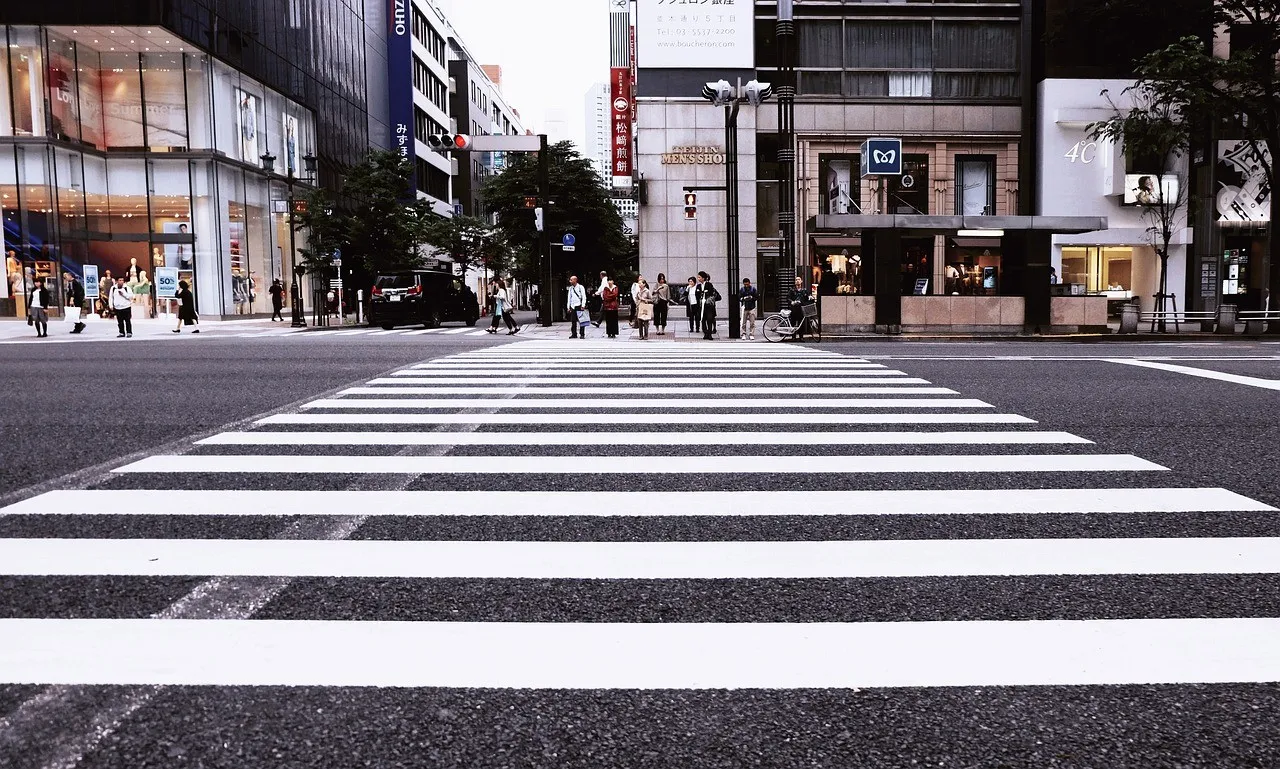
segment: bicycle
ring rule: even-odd
[[[803,332],[815,336],[815,341],[821,341],[821,333],[818,315],[818,307],[816,303],[801,305],[803,317],[798,326],[792,324],[790,311],[781,312],[770,315],[763,321],[762,330],[765,340],[772,342],[797,339]]]

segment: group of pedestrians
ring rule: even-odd
[[[117,276],[107,290],[104,299],[105,309],[117,322],[118,338],[133,338],[133,323],[134,291],[127,286],[123,276]],[[43,278],[36,278],[27,300],[28,312],[27,318],[28,324],[36,329],[38,338],[48,338],[48,312],[53,304],[53,296]],[[70,334],[81,334],[85,329],[84,315],[89,313],[91,309],[85,307],[86,293],[82,283],[69,272],[63,272],[65,302],[63,311],[66,319],[75,319]],[[179,301],[178,324],[173,333],[180,333],[183,325],[198,325],[194,296],[187,281],[179,281],[179,289],[175,298]],[[197,327],[192,333],[200,333]]]
[[[633,323],[639,339],[649,340],[651,327],[658,336],[665,335],[672,305],[685,305],[691,333],[703,333],[705,339],[711,339],[716,331],[717,304],[723,301],[722,294],[712,285],[709,273],[699,272],[697,276],[689,278],[687,286],[678,288],[668,283],[665,274],[660,273],[652,286],[644,276],[637,277],[630,290],[634,310]],[[604,327],[606,338],[618,337],[622,298],[621,289],[607,272],[600,272],[600,286],[593,292],[581,283],[576,275],[570,276],[566,294],[566,310],[571,325],[571,338],[585,339],[587,326]]]
[[[487,331],[491,334],[497,334],[500,320],[505,323],[508,330],[508,335],[515,335],[520,329],[519,325],[515,322],[513,314],[514,306],[505,282],[502,278],[491,280],[489,286],[489,293],[492,304],[492,324]]]

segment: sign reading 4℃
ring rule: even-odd
[[[902,139],[870,138],[863,142],[861,146],[861,173],[862,177],[879,175],[890,176],[898,176],[902,174]]]

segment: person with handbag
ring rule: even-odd
[[[85,290],[82,284],[69,272],[64,272],[64,280],[66,284],[66,316],[69,320],[74,318],[74,326],[70,333],[75,334],[81,333],[86,326],[82,319],[82,314],[85,297]]]
[[[50,305],[52,300],[51,293],[45,286],[43,278],[35,277],[33,284],[33,288],[28,299],[28,324],[36,328],[38,338],[48,337],[48,314],[47,309]]]
[[[685,306],[688,320],[690,333],[698,333],[701,329],[701,325],[698,302],[696,294],[697,288],[697,281],[694,277],[690,277],[686,286],[682,291],[682,302]]]
[[[191,333],[199,333],[198,323],[199,322],[195,307],[194,296],[187,281],[181,280],[179,284],[179,289],[175,297],[180,303],[178,314],[178,325],[172,333],[180,333],[183,325],[197,325]]]
[[[671,302],[671,288],[666,280],[665,274],[659,272],[657,282],[652,291],[653,299],[653,324],[658,335],[664,335],[667,322],[669,306]]]
[[[701,326],[705,340],[711,340],[716,332],[716,303],[722,300],[722,296],[712,284],[709,274],[701,270],[698,274],[698,282],[696,292],[700,313]]]
[[[619,332],[620,290],[610,277],[601,293],[603,319],[606,326],[606,333],[608,338],[616,338]]]
[[[649,337],[648,332],[650,323],[653,318],[654,310],[654,303],[653,292],[645,279],[641,277],[638,281],[638,290],[636,294],[636,326],[639,332],[639,338],[646,341]]]
[[[133,337],[132,321],[133,293],[125,284],[125,276],[118,276],[109,293],[109,304],[116,318],[118,326],[117,338]]]
[[[587,305],[587,297],[586,288],[579,284],[577,275],[571,275],[569,279],[569,285],[567,293],[566,306],[570,315],[571,331],[571,338],[585,339],[585,326],[590,323],[590,317]],[[584,314],[587,322],[583,323]]]

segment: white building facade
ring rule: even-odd
[[[610,96],[608,83],[598,81],[590,87],[584,96],[585,132],[585,155],[602,178],[606,178],[611,175],[611,137]]]

